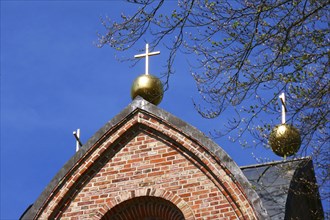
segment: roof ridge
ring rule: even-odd
[[[289,162],[306,161],[312,160],[312,157],[311,156],[307,156],[305,157],[297,158],[290,160],[281,160],[275,161],[259,164],[255,164],[240,166],[240,169],[244,169],[255,168],[259,167],[275,165],[289,163]]]

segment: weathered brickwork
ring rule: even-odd
[[[166,199],[178,207],[182,212],[186,220],[199,219],[256,219],[255,213],[242,188],[218,159],[192,137],[187,136],[179,130],[156,117],[143,112],[136,112],[111,129],[80,159],[50,195],[43,208],[37,215],[42,219],[50,218],[73,219],[100,219],[112,208],[124,201],[141,196],[151,196]]]

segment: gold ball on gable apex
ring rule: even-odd
[[[162,100],[164,91],[163,90],[163,85],[159,78],[149,74],[148,75],[144,74],[142,74],[135,79],[131,88],[131,98],[133,99],[138,96],[140,96],[149,102],[155,105],[158,105]]]
[[[269,139],[269,143],[274,153],[282,157],[290,156],[296,153],[299,149],[301,145],[301,138],[299,132],[296,128],[291,125],[285,124],[282,124],[275,126],[270,134]]]

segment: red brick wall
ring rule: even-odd
[[[175,128],[144,113],[137,113],[120,124],[113,128],[95,144],[68,174],[63,182],[54,191],[40,214],[41,218],[48,217],[66,219],[99,219],[113,207],[128,199],[140,196],[154,196],[163,198],[175,204],[182,212],[187,220],[194,219],[256,219],[255,214],[244,193],[232,177],[231,173],[211,154],[202,146]]]

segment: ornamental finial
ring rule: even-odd
[[[158,105],[161,101],[162,100],[164,91],[163,92],[163,87],[162,83],[158,77],[151,75],[149,75],[149,56],[157,55],[161,53],[159,51],[153,52],[149,52],[149,46],[150,45],[146,44],[146,52],[143,54],[136,55],[133,57],[138,58],[146,58],[145,70],[145,74],[140,75],[140,76],[135,79],[131,88],[131,96],[133,100],[136,96],[141,96],[142,98],[155,105]]]

